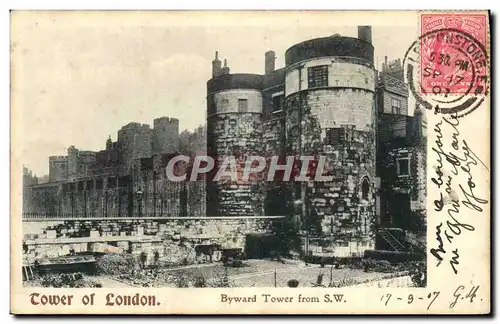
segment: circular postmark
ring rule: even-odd
[[[446,114],[454,114],[458,117],[462,117],[473,112],[487,99],[489,80],[488,81],[489,64],[486,47],[471,35],[459,29],[445,28],[428,32],[424,34],[410,46],[405,55],[403,62],[407,83],[417,103],[429,110],[433,110],[437,113]]]

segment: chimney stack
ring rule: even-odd
[[[275,69],[275,62],[276,56],[274,51],[267,51],[265,54],[265,73],[266,75],[272,73]]]
[[[227,65],[227,59],[224,59],[224,66],[221,70],[221,75],[226,75],[230,73],[230,69]]]
[[[371,26],[358,26],[358,39],[365,41],[371,44],[372,42],[372,37]]]
[[[221,75],[221,62],[218,57],[218,51],[216,51],[215,54],[215,58],[212,62],[212,78],[215,78]]]

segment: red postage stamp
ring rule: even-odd
[[[474,60],[469,58],[477,58],[484,53],[488,32],[487,28],[488,18],[485,14],[449,13],[421,14],[420,75],[422,94],[442,94],[446,96],[450,94],[465,94],[470,92],[473,84],[477,82],[475,74]]]

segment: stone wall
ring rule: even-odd
[[[203,217],[197,218],[187,217],[181,218],[160,219],[156,218],[134,219],[67,220],[35,222],[23,222],[25,242],[31,246],[32,257],[45,251],[67,245],[68,254],[70,246],[78,244],[81,250],[81,244],[89,243],[93,244],[101,242],[127,248],[124,252],[137,253],[145,251],[151,256],[156,250],[173,262],[181,262],[185,257],[189,263],[194,262],[196,255],[196,246],[217,244],[223,249],[240,249],[245,251],[247,235],[252,234],[273,234],[280,225],[282,217],[227,217],[211,218]]]
[[[119,151],[120,150],[123,162],[127,168],[133,164],[135,159],[152,157],[152,145],[153,133],[149,125],[136,123],[129,123],[121,128],[118,132]]]
[[[199,216],[199,217],[207,215],[206,208],[206,179],[200,179],[196,181],[190,181],[186,182],[187,198],[187,206],[186,210],[188,215]]]
[[[78,172],[78,163],[77,159],[78,155],[78,150],[74,146],[70,146],[67,150],[68,155],[68,165],[67,163],[68,169],[68,179],[74,179],[76,176]]]
[[[57,183],[52,183],[48,183],[34,186],[24,187],[23,190],[23,213],[37,213],[44,215],[61,212],[60,208],[62,201],[60,193],[61,184]]]
[[[49,159],[49,180],[50,182],[54,182],[63,181],[67,179],[68,175],[68,165],[67,167],[68,161],[68,157],[66,156],[50,156]]]
[[[231,113],[227,114],[216,114],[207,119],[207,146],[208,154],[214,158],[215,162],[214,170],[207,180],[207,216],[229,215],[234,216],[249,216],[263,214],[264,184],[259,181],[232,181],[226,178],[221,181],[212,181],[217,171],[223,164],[226,156],[233,156],[237,161],[237,170],[243,170],[247,156],[262,155],[263,139],[263,132],[261,114],[253,113]]]
[[[262,135],[263,137],[263,151],[265,155],[270,156],[282,156],[285,152],[285,120],[282,116],[282,118],[276,118],[267,120],[263,122],[263,127],[265,130]]]
[[[179,148],[179,120],[175,118],[162,117],[154,119],[153,134],[153,140],[152,147],[153,151],[157,154],[164,153],[173,153],[178,152]]]
[[[241,98],[247,100],[248,108],[246,112],[251,113],[255,113],[262,114],[262,95],[259,90],[239,89],[233,89],[231,90],[223,91],[213,94],[216,110],[211,112],[219,114],[224,113],[240,113],[239,109],[238,102]]]
[[[308,68],[318,66],[328,66],[328,83],[325,87],[333,88],[337,87],[342,88],[352,88],[369,90],[371,92],[375,92],[375,73],[370,64],[353,64],[346,59],[334,58],[320,58],[309,60],[299,69],[292,69],[287,72],[286,79],[285,97],[302,90],[308,90]]]
[[[307,40],[303,42],[296,44],[288,49],[285,54],[286,67],[297,64],[303,61],[308,60],[325,57],[340,59],[346,58],[351,61],[355,60],[373,64],[374,60],[374,48],[372,44],[364,40],[350,37],[343,37],[339,35],[334,35],[332,36]]]
[[[287,154],[292,155],[327,156],[324,175],[332,176],[334,180],[329,182],[309,181],[306,186],[295,186],[295,197],[301,197],[300,191],[305,191],[306,209],[311,215],[307,225],[315,235],[332,237],[341,242],[364,242],[373,240],[373,226],[376,221],[374,188],[375,170],[375,122],[374,94],[363,90],[349,89],[345,90],[321,89],[287,97]],[[302,127],[298,126],[302,122]]]
[[[131,174],[123,176],[118,173],[110,171],[104,176],[83,179],[73,182],[51,183],[23,188],[23,211],[25,218],[48,217],[94,217],[98,218],[115,217],[173,217],[190,215],[199,216],[206,216],[206,186],[203,180],[193,182],[189,181],[178,182],[168,180],[165,171],[165,166],[168,160],[162,162],[160,157],[137,161],[131,168]]]
[[[35,173],[34,175],[32,172],[32,171],[27,168],[23,166],[23,172],[22,185],[23,187],[28,186],[37,185],[39,180]]]
[[[363,90],[351,89],[337,90],[325,89],[323,90],[309,91],[307,99],[308,104],[311,110],[311,114],[317,118],[323,129],[329,128],[340,127],[340,125],[349,124],[355,125],[357,130],[364,131],[373,131],[375,114],[374,107],[375,96],[373,92]]]
[[[285,94],[286,128],[287,139],[286,148],[287,155],[327,157],[323,175],[332,177],[333,181],[310,181],[305,184],[296,184],[293,189],[293,196],[301,201],[302,206],[295,211],[295,218],[299,220],[299,226],[320,240],[321,249],[332,250],[363,246],[371,246],[374,239],[374,224],[376,223],[374,186],[375,178],[376,143],[375,134],[375,75],[372,55],[364,56],[359,42],[339,37],[333,37],[308,41],[318,45],[319,54],[303,48],[307,42],[296,45],[287,51],[287,65],[295,62],[288,57],[302,57],[301,65],[293,65],[287,70]],[[312,67],[322,67],[326,72],[322,77],[323,83],[316,85],[309,80]],[[347,44],[341,51],[353,51],[352,55],[338,55],[337,48],[321,47],[338,42]],[[308,218],[300,220],[304,211]]]

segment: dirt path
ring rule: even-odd
[[[103,286],[103,288],[125,288],[138,287],[138,286],[120,281],[110,277],[106,276],[96,276],[92,278],[94,278],[100,282]]]

